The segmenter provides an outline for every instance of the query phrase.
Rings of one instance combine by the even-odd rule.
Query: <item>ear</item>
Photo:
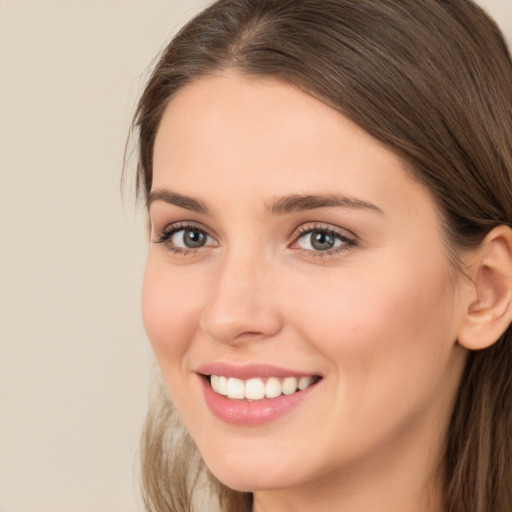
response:
[[[473,280],[467,284],[471,287],[467,308],[460,326],[458,340],[459,344],[468,349],[473,350],[483,349],[493,344],[501,337],[512,321],[512,229],[503,225],[497,227],[490,231],[475,254],[475,258],[470,265],[470,276]]]

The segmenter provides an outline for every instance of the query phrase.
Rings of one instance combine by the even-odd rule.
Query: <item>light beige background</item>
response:
[[[129,512],[142,511],[135,472],[138,438],[146,407],[151,355],[142,329],[139,310],[139,291],[145,248],[144,219],[131,202],[121,203],[119,181],[124,144],[134,104],[152,58],[181,23],[206,4],[207,0],[0,0],[0,512]],[[496,17],[512,40],[512,0],[482,0],[482,4]]]

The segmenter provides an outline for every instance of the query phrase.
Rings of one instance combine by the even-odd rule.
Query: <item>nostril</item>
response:
[[[234,339],[240,339],[242,340],[246,338],[250,339],[250,338],[254,339],[255,338],[265,337],[265,335],[263,332],[253,331],[247,331],[237,335],[238,336]]]

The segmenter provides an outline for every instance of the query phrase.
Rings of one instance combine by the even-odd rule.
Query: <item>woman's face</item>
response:
[[[403,161],[389,149],[333,109],[293,87],[276,81],[243,78],[231,72],[200,80],[182,89],[167,106],[155,143],[153,184],[149,199],[151,238],[143,289],[143,313],[145,326],[172,400],[209,468],[226,485],[241,490],[306,488],[374,471],[390,471],[402,467],[409,472],[437,456],[466,356],[456,341],[463,312],[461,282],[450,266],[443,243],[439,216],[427,190],[410,176]]]

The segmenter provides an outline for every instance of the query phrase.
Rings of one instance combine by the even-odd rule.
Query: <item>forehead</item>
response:
[[[424,201],[431,202],[427,191],[412,176],[403,160],[390,149],[337,111],[315,98],[288,84],[276,80],[244,77],[234,73],[224,73],[219,75],[200,79],[180,90],[166,108],[155,140],[153,189],[168,188],[183,194],[203,197],[206,201],[214,192],[219,199],[231,202],[238,196],[242,204],[248,205],[247,200],[288,194],[340,193],[350,196],[361,196],[375,204],[395,201],[401,196],[402,207],[413,207],[417,199],[410,192],[422,195]]]

